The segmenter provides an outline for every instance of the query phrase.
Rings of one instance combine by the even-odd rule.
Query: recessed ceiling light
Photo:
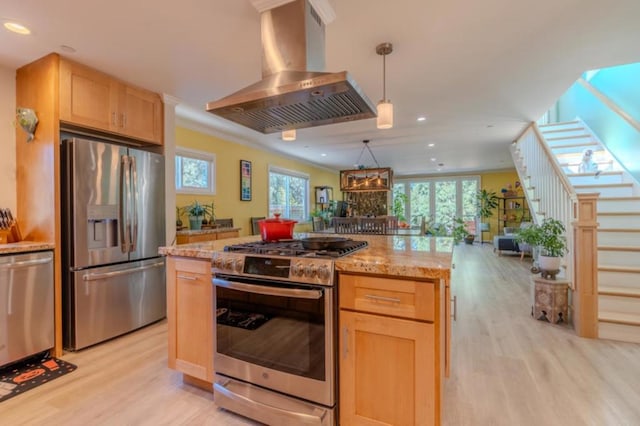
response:
[[[430,159],[433,163],[434,162],[436,161],[436,158],[434,157]]]
[[[428,146],[430,148],[434,147],[435,145],[435,143],[429,143]]]
[[[15,33],[23,35],[27,35],[31,33],[30,29],[25,26],[15,22],[8,21],[3,24],[6,29]]]
[[[416,121],[421,122],[426,120],[426,117],[425,116],[421,116],[416,119],[418,120]]]
[[[322,158],[323,157],[326,157],[328,155],[325,153],[321,153]]]

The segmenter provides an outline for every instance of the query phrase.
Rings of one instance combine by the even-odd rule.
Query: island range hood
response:
[[[262,80],[219,100],[210,102],[206,106],[206,111],[265,134],[283,131],[372,118],[376,116],[376,108],[346,71],[333,73],[321,72],[324,68],[324,24],[308,0],[296,0],[261,13],[262,53]]]

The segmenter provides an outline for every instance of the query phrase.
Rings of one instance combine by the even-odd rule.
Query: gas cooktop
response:
[[[368,246],[367,241],[357,241],[348,239],[340,241],[339,245],[320,250],[304,248],[302,240],[282,240],[275,242],[268,242],[260,241],[234,245],[224,247],[224,251],[229,252],[252,254],[258,254],[274,256],[305,257],[336,258],[341,257]]]
[[[347,255],[368,246],[367,241],[357,241],[345,238],[341,238],[335,245],[323,250],[304,248],[302,240],[281,240],[277,242],[264,242],[260,241],[226,246],[223,252],[217,252],[213,254],[212,263],[212,271],[216,277],[241,277],[255,281],[264,279],[325,286],[332,286],[334,281],[334,259]]]

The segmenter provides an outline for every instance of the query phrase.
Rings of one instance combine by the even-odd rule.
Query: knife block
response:
[[[9,229],[4,229],[0,230],[0,244],[14,243],[17,242],[22,241],[22,236],[19,227],[16,221]]]

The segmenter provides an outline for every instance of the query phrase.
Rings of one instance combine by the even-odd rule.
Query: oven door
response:
[[[213,280],[216,290],[216,351],[213,365],[217,373],[330,407],[335,404],[334,301],[333,288],[221,275],[217,275]]]

